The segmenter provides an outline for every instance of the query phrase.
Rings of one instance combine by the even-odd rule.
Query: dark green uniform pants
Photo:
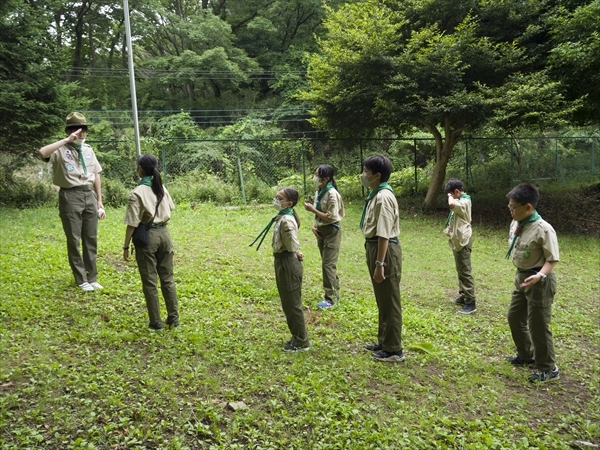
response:
[[[68,258],[77,286],[87,282],[91,283],[97,281],[97,268],[96,263],[98,226],[97,203],[97,197],[93,190],[84,191],[82,187],[67,189],[61,188],[59,192],[59,215],[61,219],[67,243]],[[82,245],[83,258],[80,252],[80,240]]]
[[[309,346],[308,335],[305,322],[302,304],[301,295],[303,268],[302,264],[293,252],[274,253],[274,263],[276,282],[282,306],[292,338],[291,343],[296,347],[303,348]]]
[[[465,299],[465,303],[470,304],[475,302],[475,290],[471,264],[472,238],[471,238],[466,246],[459,251],[453,251],[455,262],[455,266],[457,271],[459,283],[459,294]]]
[[[385,280],[380,283],[376,283],[373,278],[376,266],[375,263],[377,256],[377,242],[372,243],[368,242],[365,244],[366,252],[366,258],[370,276],[373,287],[379,313],[378,339],[378,343],[382,345],[383,350],[389,352],[396,352],[402,350],[401,340],[402,324],[402,317],[400,293],[401,267],[401,249],[400,244],[388,243],[388,250],[384,261],[387,265],[384,269]]]
[[[149,321],[151,325],[161,320],[157,284],[159,277],[161,290],[165,301],[168,315],[167,322],[171,323],[179,318],[178,313],[178,302],[173,272],[173,246],[167,226],[149,229],[149,243],[146,247],[136,246],[136,259],[140,274],[149,317]]]
[[[549,326],[551,322],[552,306],[557,284],[555,274],[551,271],[545,281],[540,281],[531,287],[523,289],[519,287],[525,278],[530,276],[535,272],[525,272],[521,273],[517,271],[515,278],[515,289],[513,293],[507,316],[513,340],[517,349],[517,355],[523,359],[535,358],[537,369],[544,372],[554,370],[555,362],[555,357],[552,333]]]
[[[322,260],[322,271],[324,291],[324,298],[334,304],[339,298],[339,279],[337,273],[337,263],[339,254],[341,239],[341,230],[339,226],[329,225],[317,228],[322,238],[317,241]]]

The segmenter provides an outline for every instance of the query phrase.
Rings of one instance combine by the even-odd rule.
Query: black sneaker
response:
[[[174,327],[178,327],[179,323],[178,324],[178,319],[167,319],[165,323],[170,326]]]
[[[534,358],[521,358],[517,355],[518,356],[512,356],[505,358],[505,359],[513,365],[518,366],[529,366],[536,363]]]
[[[459,313],[467,315],[467,314],[471,314],[477,311],[476,305],[474,301],[473,303],[467,304],[465,304],[461,310],[460,309]]]
[[[290,342],[283,347],[283,351],[290,352],[298,352],[305,351],[309,350],[310,347],[309,346],[303,347],[297,347],[295,346]]]
[[[382,362],[398,363],[404,361],[405,357],[402,351],[394,352],[389,352],[382,350],[381,351],[373,352],[371,356],[375,359]]]
[[[371,352],[380,351],[382,350],[382,345],[378,343],[372,343],[374,344],[370,344],[364,345],[364,349]]]
[[[153,329],[154,330],[159,330],[163,328],[163,323],[160,321],[158,321],[152,324],[149,324],[149,328]]]
[[[463,296],[461,296],[451,301],[454,302],[452,303],[459,305],[464,305],[466,304],[465,300]]]
[[[540,371],[538,370],[528,377],[529,382],[538,382],[542,383],[543,382],[559,380],[560,376],[558,367],[555,365],[554,369],[550,371],[546,372]]]

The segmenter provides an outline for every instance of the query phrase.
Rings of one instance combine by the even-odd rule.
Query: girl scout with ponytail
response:
[[[274,206],[279,212],[261,232],[250,246],[260,239],[257,249],[258,250],[270,228],[274,226],[272,244],[276,282],[283,310],[285,314],[288,326],[292,336],[283,348],[284,351],[304,351],[309,349],[308,335],[305,322],[301,297],[301,292],[303,272],[303,254],[299,251],[298,230],[301,221],[294,209],[299,199],[298,190],[288,187],[280,190],[274,199]]]
[[[136,257],[141,279],[149,317],[149,328],[158,330],[164,327],[161,319],[158,298],[157,278],[159,278],[161,290],[166,303],[167,313],[166,324],[177,327],[179,318],[178,311],[178,302],[173,272],[173,247],[167,224],[174,206],[171,196],[163,185],[158,167],[158,161],[154,156],[148,154],[140,157],[138,161],[137,173],[140,178],[138,185],[130,194],[124,221],[127,226],[123,250],[124,261],[129,261],[129,252],[132,235],[135,229],[141,222],[145,224],[152,223],[149,233],[149,242],[147,246],[135,245]]]
[[[316,304],[319,308],[331,308],[339,298],[339,280],[336,267],[339,255],[341,236],[340,222],[344,216],[344,206],[341,196],[337,190],[337,185],[334,179],[334,169],[331,165],[323,164],[316,169],[313,179],[318,188],[315,198],[315,204],[308,203],[304,204],[305,209],[315,215],[312,230],[316,237],[322,260],[322,272],[324,292],[324,299]]]

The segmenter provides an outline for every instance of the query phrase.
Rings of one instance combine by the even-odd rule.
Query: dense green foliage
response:
[[[146,311],[136,264],[122,262],[123,208],[107,210],[108,218],[100,224],[99,271],[104,290],[88,294],[77,291],[68,266],[60,222],[55,207],[21,210],[0,209],[0,234],[12,238],[0,240],[0,353],[0,446],[1,450],[52,449],[333,449],[562,449],[580,448],[579,441],[600,444],[599,330],[597,321],[600,293],[596,268],[600,250],[597,238],[559,234],[562,261],[555,267],[559,282],[552,323],[561,381],[538,387],[527,382],[528,369],[514,369],[502,359],[514,351],[505,317],[515,268],[505,258],[509,212],[501,206],[506,225],[498,232],[476,224],[473,260],[479,312],[467,317],[457,314],[453,299],[457,283],[452,254],[442,233],[445,211],[430,219],[417,211],[401,213],[403,333],[406,362],[391,366],[373,361],[361,346],[376,337],[377,312],[364,260],[363,240],[357,227],[361,206],[347,201],[339,270],[343,298],[334,310],[320,311],[313,309],[321,294],[320,256],[309,228],[311,216],[301,209],[300,242],[305,255],[303,293],[311,345],[310,352],[289,355],[280,349],[289,337],[275,286],[271,254],[265,242],[259,252],[247,246],[273,215],[272,207],[219,208],[209,205],[178,204],[170,225],[176,251],[175,272],[180,301],[181,323],[178,329],[148,330]],[[225,403],[243,401],[249,408],[232,412]]]

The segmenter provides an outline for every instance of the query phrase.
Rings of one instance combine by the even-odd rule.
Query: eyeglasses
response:
[[[527,206],[523,204],[515,206],[514,206],[510,204],[507,205],[510,211],[513,211],[518,208],[523,206]]]

